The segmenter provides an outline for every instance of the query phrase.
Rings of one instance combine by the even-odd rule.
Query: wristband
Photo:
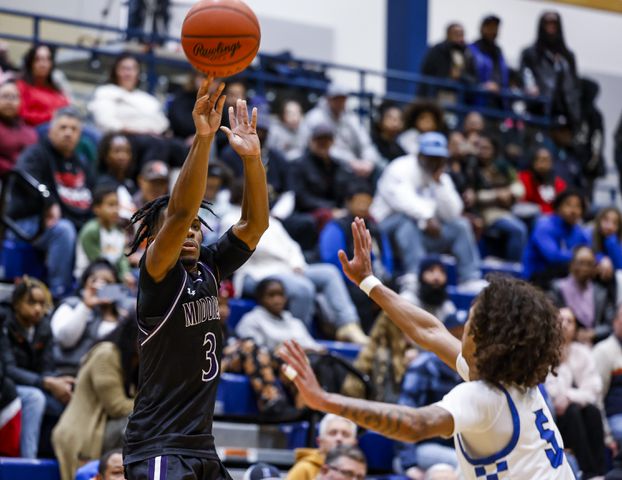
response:
[[[368,297],[372,289],[377,286],[382,284],[381,280],[376,277],[372,274],[363,279],[360,283],[359,287]]]

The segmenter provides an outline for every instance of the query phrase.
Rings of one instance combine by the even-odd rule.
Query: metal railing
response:
[[[242,76],[256,83],[256,91],[261,95],[271,86],[287,86],[323,92],[329,82],[328,77],[321,78],[305,75],[305,70],[323,73],[330,71],[354,74],[358,77],[358,89],[351,94],[359,98],[359,113],[366,116],[372,112],[375,104],[384,99],[402,103],[409,103],[415,98],[417,90],[423,85],[433,90],[451,91],[456,99],[452,102],[441,102],[441,106],[461,117],[469,111],[476,110],[489,118],[519,120],[541,127],[547,127],[550,123],[550,99],[546,97],[531,97],[506,88],[494,94],[478,86],[471,86],[455,81],[395,70],[377,70],[308,59],[293,58],[289,56],[259,53],[259,67],[246,69]],[[0,32],[0,38],[13,41],[30,43],[45,42],[56,48],[88,52],[96,57],[114,56],[118,53],[102,47],[100,43],[91,46],[42,38],[41,31],[42,22],[50,22],[70,26],[117,34],[115,41],[122,42],[127,38],[140,37],[152,44],[159,44],[163,42],[181,42],[178,37],[125,29],[102,24],[0,7],[0,14],[17,16],[32,19],[32,29],[30,34],[15,34]],[[184,57],[174,58],[160,55],[152,47],[143,52],[137,52],[136,56],[145,66],[148,91],[153,92],[157,85],[159,76],[156,68],[160,65],[166,65],[190,72],[191,67]],[[406,93],[389,91],[385,93],[374,92],[368,89],[369,79],[374,78],[402,82],[412,87],[412,92]],[[528,111],[518,112],[511,109],[511,103],[520,101],[527,105],[536,105],[541,114],[533,114]],[[290,76],[272,72],[264,67],[269,64],[281,64],[283,68],[300,74]],[[490,106],[491,103],[503,106]]]

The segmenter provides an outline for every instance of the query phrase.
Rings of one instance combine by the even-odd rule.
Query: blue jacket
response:
[[[590,245],[590,241],[585,231],[578,225],[567,225],[556,213],[538,218],[523,254],[523,273],[525,278],[530,279],[533,275],[544,271],[550,266],[569,263],[572,257],[572,252],[575,247],[582,245]]]
[[[469,48],[473,54],[477,77],[480,84],[492,80],[494,68],[494,63],[492,58],[480,48],[476,42],[469,45]],[[501,77],[500,88],[508,88],[509,84],[509,70],[501,50],[498,50],[499,60],[499,68]]]
[[[402,391],[398,404],[418,408],[438,402],[451,390],[462,381],[459,375],[442,361],[436,354],[429,352],[423,352],[409,365],[402,382]],[[400,443],[398,454],[402,469],[407,469],[418,464],[417,459],[417,444],[411,443]],[[426,441],[438,443],[446,446],[453,447],[453,441],[449,439],[435,438]]]

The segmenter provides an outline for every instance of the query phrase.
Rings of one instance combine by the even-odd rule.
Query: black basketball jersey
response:
[[[162,281],[156,283],[147,273],[143,256],[140,267],[137,313],[139,328],[140,373],[138,391],[125,435],[124,450],[124,463],[128,464],[161,455],[172,454],[217,459],[212,432],[213,417],[223,340],[218,307],[218,287],[220,279],[228,276],[248,259],[253,252],[229,230],[214,244],[201,248],[197,274],[187,273],[179,260]]]

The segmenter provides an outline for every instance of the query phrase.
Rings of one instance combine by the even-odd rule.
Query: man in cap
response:
[[[457,259],[458,280],[468,289],[478,291],[483,285],[479,268],[480,257],[470,223],[462,216],[463,202],[450,177],[445,171],[448,153],[446,137],[437,132],[429,132],[420,136],[419,155],[407,155],[394,160],[385,170],[379,180],[376,195],[370,211],[380,223],[380,227],[392,238],[401,262],[403,277],[398,280],[404,290],[416,291],[417,275],[422,258],[429,253],[451,253]]]
[[[321,124],[331,125],[334,133],[334,142],[330,150],[331,155],[337,160],[352,171],[357,176],[370,179],[380,172],[385,162],[375,147],[369,134],[355,114],[346,110],[346,104],[349,91],[341,85],[333,83],[329,85],[325,96],[319,101],[317,106],[307,113],[301,127],[305,138],[309,138],[315,127]]]
[[[469,46],[474,58],[475,68],[480,86],[491,92],[498,92],[502,89],[508,87],[509,79],[509,70],[502,51],[496,42],[501,21],[499,17],[495,15],[488,15],[482,20],[480,28],[480,38]]]
[[[134,196],[134,202],[137,208],[141,207],[145,204],[163,195],[167,194],[169,190],[170,172],[168,165],[164,162],[160,160],[154,160],[146,163],[141,170],[138,177],[138,184],[139,190]]]

